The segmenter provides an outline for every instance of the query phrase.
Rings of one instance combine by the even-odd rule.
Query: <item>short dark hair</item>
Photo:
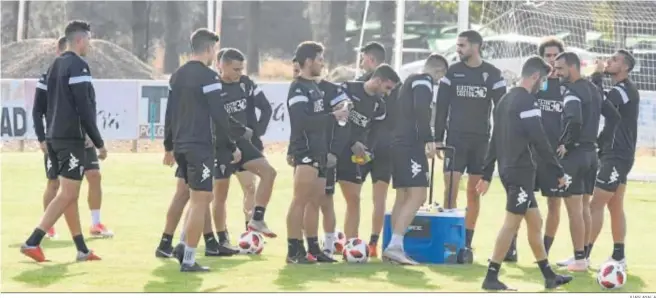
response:
[[[567,65],[570,66],[575,66],[577,70],[580,70],[581,66],[580,58],[577,54],[573,52],[567,51],[568,52],[563,52],[559,54],[556,58],[556,60],[564,60]]]
[[[538,52],[541,57],[543,57],[545,52],[546,48],[551,47],[556,47],[559,49],[559,53],[565,52],[564,51],[564,45],[563,41],[558,38],[554,36],[553,36],[545,38],[539,45],[538,48]]]
[[[59,51],[62,51],[67,48],[66,47],[67,41],[66,36],[63,36],[59,38],[57,43],[57,47]]]
[[[384,63],[386,57],[386,53],[385,49],[383,45],[377,42],[371,42],[362,47],[360,51],[360,52],[366,54],[366,55],[370,55],[379,63]]]
[[[458,37],[461,38],[467,38],[468,42],[472,44],[476,44],[480,46],[484,45],[483,44],[483,39],[480,33],[475,30],[466,30],[459,33]]]
[[[440,63],[441,64],[444,64],[447,70],[449,66],[448,60],[442,55],[437,53],[431,53],[427,59],[426,58],[425,66],[432,67],[438,67]]]
[[[628,72],[631,72],[633,69],[636,63],[635,57],[633,55],[629,50],[623,49],[621,49],[617,51],[617,53],[622,55],[624,59],[624,63],[628,66]]]
[[[196,30],[192,33],[190,38],[191,48],[193,53],[202,53],[215,46],[216,43],[219,42],[219,36],[215,33],[208,29],[204,28],[201,28]]]
[[[65,37],[68,42],[72,42],[74,38],[74,35],[78,33],[87,33],[91,31],[91,26],[88,22],[80,20],[73,20],[69,22],[65,28]]]
[[[385,80],[389,80],[395,83],[396,84],[400,82],[400,78],[396,72],[390,65],[386,64],[381,64],[373,71],[372,78],[380,78]]]
[[[224,53],[229,49],[231,48],[221,48],[217,53],[217,61],[220,61],[222,58]]]
[[[322,44],[317,42],[311,41],[306,41],[299,44],[295,52],[295,58],[302,68],[307,59],[315,59],[318,55],[324,51],[324,48]]]
[[[228,62],[236,61],[243,62],[245,59],[244,55],[242,52],[235,48],[229,48],[224,51],[224,52],[220,59],[223,61]]]
[[[540,77],[548,75],[551,71],[551,66],[542,58],[538,56],[534,55],[526,60],[523,65],[522,68],[521,76],[525,78],[529,77],[539,71]]]

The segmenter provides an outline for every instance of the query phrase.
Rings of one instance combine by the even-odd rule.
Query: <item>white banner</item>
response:
[[[104,80],[94,80],[97,104],[97,124],[104,139],[109,140],[156,139],[162,139],[164,132],[164,119],[167,102],[168,90],[168,82],[164,81]],[[2,116],[0,124],[3,139],[35,139],[31,114],[36,80],[2,80]],[[285,141],[289,140],[289,118],[287,112],[286,101],[288,93],[289,82],[264,82],[259,85],[271,103],[273,111],[269,126],[263,138],[265,142]],[[647,148],[656,148],[656,91],[641,91],[640,111],[638,125],[638,147]]]
[[[1,80],[1,99],[2,109],[0,123],[0,131],[2,140],[8,140],[25,139],[29,131],[35,139],[33,132],[31,117],[31,109],[26,111],[25,104],[25,85],[23,80]]]

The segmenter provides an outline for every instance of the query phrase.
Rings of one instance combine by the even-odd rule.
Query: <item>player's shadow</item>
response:
[[[385,283],[390,283],[400,287],[408,289],[439,290],[440,288],[427,279],[424,272],[410,269],[406,267],[379,262],[370,262],[366,264],[350,264],[341,262],[333,264],[301,265],[287,265],[280,270],[277,279],[273,282],[279,286],[281,291],[301,291],[308,290],[307,283],[316,282],[322,282],[341,283],[340,279],[350,280],[357,279]],[[386,277],[381,275],[386,273]]]
[[[592,270],[587,272],[581,272],[571,273],[566,270],[554,268],[554,271],[558,274],[571,275],[574,279],[568,284],[562,287],[562,290],[569,292],[583,292],[587,293],[592,292],[600,292],[604,291],[597,282],[596,278],[597,272]],[[521,270],[522,274],[508,274],[507,277],[542,284],[544,283],[544,278],[540,270],[536,265],[528,267],[522,266],[518,264],[516,268]],[[629,271],[629,276],[627,282],[623,288],[619,289],[620,292],[642,292],[645,286],[645,283],[639,276],[631,275]]]
[[[66,248],[73,247],[74,243],[72,239],[45,239],[41,243],[41,247],[45,249],[49,249],[49,248],[53,249]],[[21,242],[19,243],[15,243],[8,246],[10,248],[20,248],[25,242]],[[90,237],[85,239],[85,243],[90,243],[102,238],[98,238]]]
[[[12,278],[15,281],[28,284],[34,287],[46,287],[59,282],[66,278],[87,274],[85,272],[81,272],[72,274],[68,272],[68,266],[76,262],[68,262],[70,263],[50,264],[38,264],[38,268],[24,271]]]
[[[249,261],[245,259],[227,258],[204,258],[199,260],[199,263],[210,267],[211,272],[201,273],[186,273],[180,272],[180,266],[178,262],[174,260],[165,263],[155,269],[151,274],[159,279],[156,280],[149,280],[144,287],[144,292],[182,292],[186,293],[199,291],[203,281],[202,275],[210,275],[242,264]],[[213,292],[221,290],[223,286],[202,290],[204,292]]]
[[[485,277],[487,270],[487,266],[483,265],[479,263],[475,263],[471,264],[449,264],[429,265],[428,267],[432,272],[446,276],[448,276],[459,282],[471,282],[475,280],[481,280]]]

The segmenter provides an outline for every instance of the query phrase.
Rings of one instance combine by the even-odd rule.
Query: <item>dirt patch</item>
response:
[[[48,69],[55,57],[56,39],[29,39],[4,45],[1,49],[1,78],[13,78],[17,79],[28,78],[37,78]],[[141,61],[129,51],[107,41],[101,40],[91,40],[91,52],[87,55],[86,59],[91,69],[93,77],[97,79],[156,79],[153,68]]]

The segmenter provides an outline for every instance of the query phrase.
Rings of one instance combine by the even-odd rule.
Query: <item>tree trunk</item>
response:
[[[395,20],[396,16],[396,1],[383,1],[380,6],[380,13],[379,13],[381,25],[381,42],[385,48],[386,54],[386,61],[390,61],[393,53],[394,43],[394,39],[395,23],[388,20]]]
[[[257,75],[259,72],[259,46],[258,42],[260,38],[259,33],[259,22],[261,15],[261,1],[249,1],[248,4],[248,29],[247,62],[247,74],[252,75]]]
[[[11,23],[10,29],[11,31],[11,40],[15,42],[16,41],[18,40],[18,28],[17,23],[19,11],[19,1],[12,1],[12,6],[13,4],[12,11],[13,11],[12,15],[14,18]]]
[[[165,46],[164,69],[164,73],[173,73],[179,66],[179,51],[178,47],[179,37],[180,36],[179,31],[181,27],[179,6],[177,1],[167,1],[165,5],[166,5],[165,39],[164,37]]]
[[[26,39],[28,38],[29,26],[30,6],[31,1],[25,1],[24,15],[23,22],[23,33],[22,39]]]
[[[348,50],[346,47],[346,23],[347,1],[331,1],[330,4],[329,37],[327,46],[329,55],[327,57],[329,65],[337,66],[337,65],[348,61],[348,55],[347,57]]]
[[[145,62],[147,60],[148,56],[146,49],[148,47],[147,32],[147,23],[149,22],[148,7],[148,3],[145,1],[132,1],[132,53],[137,56],[140,60]]]

